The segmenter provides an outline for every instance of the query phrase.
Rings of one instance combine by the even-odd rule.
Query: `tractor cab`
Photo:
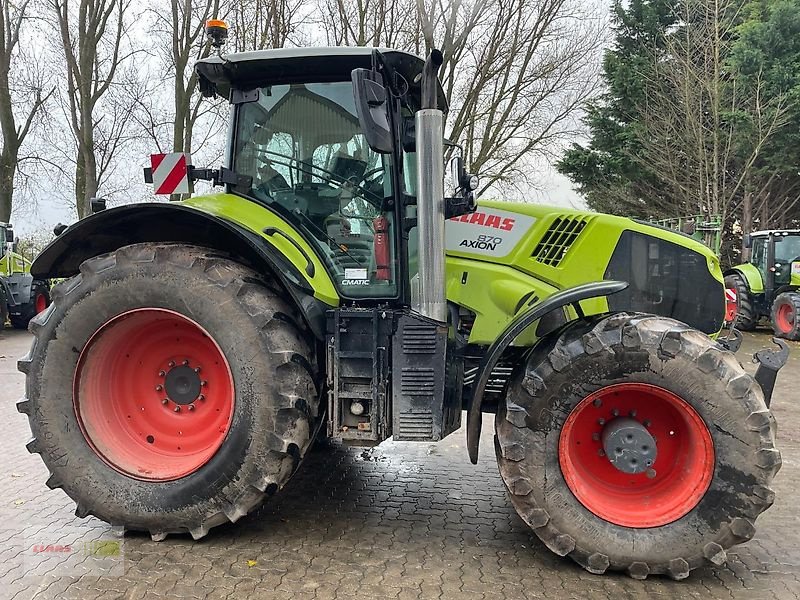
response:
[[[418,262],[415,223],[416,177],[414,114],[421,106],[423,59],[395,50],[338,47],[267,50],[232,54],[200,60],[196,66],[203,94],[226,97],[231,104],[228,164],[240,183],[231,190],[276,211],[309,241],[322,258],[341,297],[356,299],[394,299],[408,305]],[[436,105],[446,109],[443,91],[436,81]]]
[[[757,232],[750,235],[749,242],[751,249],[751,264],[757,268],[765,282],[774,277],[773,285],[776,287],[793,285],[800,286],[800,230],[777,230]]]

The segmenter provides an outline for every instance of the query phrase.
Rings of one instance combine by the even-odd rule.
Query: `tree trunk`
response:
[[[745,262],[749,260],[750,256],[750,248],[746,246],[744,242],[745,238],[752,230],[752,223],[753,219],[752,210],[752,192],[748,190],[743,194],[741,223],[742,231],[742,246],[741,250],[742,254],[742,261]]]

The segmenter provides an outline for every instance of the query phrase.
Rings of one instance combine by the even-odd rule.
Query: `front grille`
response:
[[[608,297],[609,309],[613,311],[636,311],[674,318],[708,334],[716,333],[722,326],[725,307],[723,286],[709,271],[706,257],[690,249],[650,235],[627,230],[621,235],[604,275],[604,279],[627,281],[630,287]]]
[[[586,220],[566,217],[558,217],[551,225],[533,252],[532,257],[537,261],[546,265],[555,267],[559,265],[566,255],[572,245],[586,226]]]

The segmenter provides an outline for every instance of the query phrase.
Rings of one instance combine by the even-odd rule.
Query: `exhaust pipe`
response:
[[[434,48],[430,54],[423,69],[421,84],[421,108],[415,116],[417,167],[417,214],[419,245],[419,291],[416,309],[420,314],[441,322],[447,322],[447,312],[445,278],[445,231],[443,129],[443,113],[437,106],[437,72],[443,61],[443,54]]]

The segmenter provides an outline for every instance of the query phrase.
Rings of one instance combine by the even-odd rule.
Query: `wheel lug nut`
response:
[[[605,419],[601,418],[597,420],[598,425],[603,426],[605,423]]]
[[[165,398],[161,400],[162,405],[167,405],[168,403],[168,399]]]
[[[598,408],[602,406],[602,400],[598,398],[593,401],[593,406]]]
[[[198,398],[199,400],[204,401],[206,399],[205,395],[201,394],[200,394]]]
[[[612,415],[615,417],[619,416],[619,410],[616,408],[615,407],[612,411]]]
[[[182,364],[183,366],[187,366],[189,365],[189,361],[188,360],[184,360],[183,362],[182,360]]]
[[[194,370],[195,373],[199,373],[201,370],[202,369],[198,366],[199,367],[195,367]]]
[[[604,457],[605,455],[605,453],[603,449],[599,449],[601,450],[598,450],[598,454],[600,457]]]
[[[168,364],[169,367],[171,368],[175,367],[175,362],[173,361],[169,361]]]
[[[643,423],[644,427],[650,427],[651,425],[651,421],[649,420],[644,420]]]
[[[599,441],[600,439],[600,434],[596,432],[592,434],[592,439],[595,441]]]
[[[166,374],[167,373],[163,370],[159,371],[159,377],[164,377]]]
[[[638,412],[634,409],[629,411],[629,416],[633,418],[636,417],[637,413]]]
[[[181,411],[180,406],[176,405],[174,409],[173,409],[176,413]]]
[[[160,385],[156,385],[155,390],[157,391],[161,391],[163,390],[163,386],[159,384]]]
[[[195,408],[194,404],[190,404],[188,407],[188,410],[191,411],[195,410]]]
[[[203,380],[202,382],[201,380],[201,386],[203,387],[207,386],[207,381]]]

